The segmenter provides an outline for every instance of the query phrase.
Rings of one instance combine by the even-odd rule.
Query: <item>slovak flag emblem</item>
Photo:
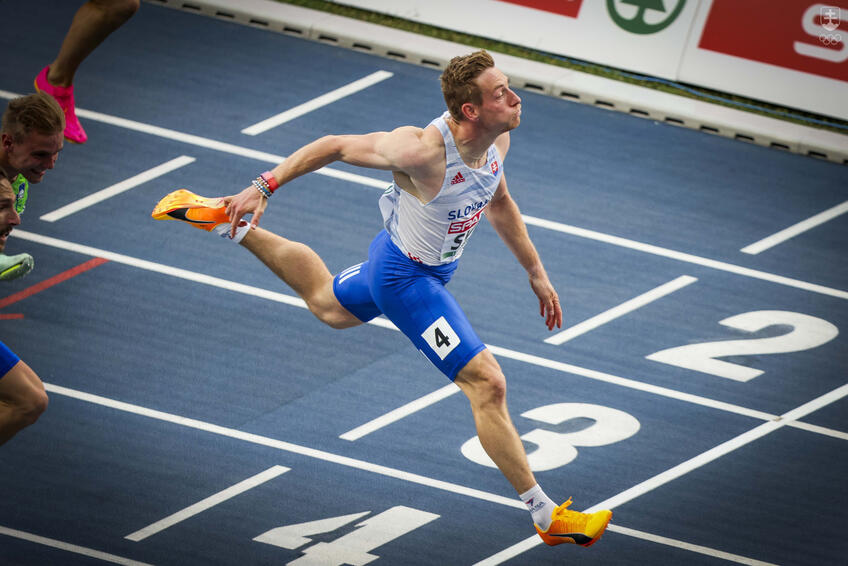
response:
[[[499,168],[499,166],[497,160],[493,160],[491,163],[491,168],[493,175],[497,175]]]

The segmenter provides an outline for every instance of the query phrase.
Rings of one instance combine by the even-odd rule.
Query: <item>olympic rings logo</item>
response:
[[[819,39],[824,46],[829,46],[836,45],[842,43],[842,38],[841,34],[837,33],[833,34],[830,33],[826,34],[823,33],[819,35]]]

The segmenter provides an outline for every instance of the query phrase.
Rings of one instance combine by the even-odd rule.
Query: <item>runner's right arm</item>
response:
[[[388,132],[377,132],[361,135],[331,135],[320,138],[300,148],[271,171],[279,186],[308,173],[313,172],[334,162],[339,161],[353,165],[381,170],[403,171],[412,177],[421,166],[422,156],[426,153],[421,151],[421,129],[408,126]],[[227,213],[232,223],[232,235],[240,219],[247,214],[253,214],[251,226],[257,226],[267,204],[267,200],[252,184],[236,195],[224,198]]]

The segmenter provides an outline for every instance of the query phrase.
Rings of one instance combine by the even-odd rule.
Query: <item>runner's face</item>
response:
[[[0,180],[0,253],[4,250],[7,238],[13,227],[20,224],[20,218],[15,209],[15,194],[11,185],[7,178]]]
[[[47,170],[53,168],[63,145],[63,132],[47,135],[33,131],[28,134],[19,142],[15,142],[9,134],[3,134],[2,142],[10,167],[22,174],[31,183],[39,183],[43,178]]]
[[[483,125],[489,125],[507,131],[512,130],[520,124],[521,108],[521,98],[509,88],[508,78],[499,70],[493,67],[486,70],[476,79],[482,94],[482,104],[480,108],[480,120]]]

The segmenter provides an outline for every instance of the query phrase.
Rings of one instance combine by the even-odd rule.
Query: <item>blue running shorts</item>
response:
[[[392,241],[384,229],[374,239],[369,248],[368,260],[345,270],[335,276],[333,286],[335,295],[341,304],[359,319],[366,322],[382,313],[392,321],[433,364],[451,380],[477,354],[486,347],[472,328],[465,314],[452,295],[445,287],[456,269],[458,261],[438,266],[428,266],[409,259]]]
[[[0,340],[0,379],[2,379],[21,359],[13,352]]]

